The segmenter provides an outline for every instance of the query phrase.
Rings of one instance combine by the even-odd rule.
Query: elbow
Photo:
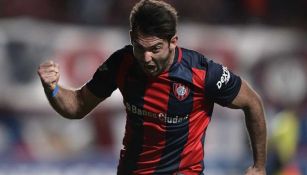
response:
[[[254,93],[251,97],[249,101],[247,101],[249,102],[245,104],[242,109],[243,109],[244,112],[252,111],[254,110],[258,110],[256,111],[261,110],[262,112],[263,108],[263,101],[261,97],[261,96],[256,93]]]
[[[243,108],[243,110],[245,114],[245,118],[248,120],[250,120],[257,123],[264,123],[265,126],[265,117],[263,104],[262,99],[259,95],[255,95],[254,98],[252,98],[251,102]]]
[[[261,97],[258,93],[255,93],[254,100],[254,105],[258,106],[259,108],[263,108],[263,101]]]
[[[70,106],[68,113],[65,114],[67,115],[64,115],[65,118],[73,120],[78,120],[83,119],[88,113],[86,109],[85,111],[86,107],[82,100],[78,99],[76,105],[74,105]]]
[[[84,118],[86,116],[84,115],[75,115],[71,116],[66,116],[65,118],[72,120],[79,120]]]
[[[61,116],[67,119],[74,120],[79,120],[84,118],[86,116],[84,115],[63,115]]]
[[[72,112],[60,113],[60,115],[64,118],[72,120],[78,120],[82,119],[87,115],[80,112],[75,111],[77,112]]]
[[[249,105],[250,106],[256,106],[254,105],[259,106],[263,106],[263,101],[261,97],[257,92],[253,90],[251,93],[252,94],[248,97],[252,100],[248,101],[250,102]]]

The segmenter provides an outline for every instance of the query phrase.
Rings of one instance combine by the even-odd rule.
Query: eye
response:
[[[159,45],[158,47],[154,47],[151,51],[154,53],[158,53],[160,51],[161,47]]]

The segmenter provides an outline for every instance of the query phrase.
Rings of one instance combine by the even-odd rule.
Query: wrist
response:
[[[51,93],[51,96],[54,97],[56,96],[59,90],[59,86],[56,84],[54,88]]]
[[[51,85],[53,86],[45,86],[44,89],[47,96],[51,97],[55,97],[57,94],[59,90],[59,86],[56,84]]]
[[[266,153],[261,153],[263,154],[255,154],[254,157],[255,157],[253,163],[253,167],[259,169],[264,169],[266,164]],[[261,155],[264,154],[263,156]]]
[[[261,164],[254,164],[252,167],[257,170],[264,170],[265,169],[265,165]]]

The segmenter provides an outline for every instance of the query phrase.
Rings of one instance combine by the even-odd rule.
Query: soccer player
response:
[[[176,34],[177,18],[177,11],[170,5],[160,0],[142,0],[133,7],[130,16],[131,31],[130,32],[131,44],[124,47],[113,53],[103,64],[99,66],[92,79],[79,89],[71,90],[59,85],[59,65],[51,61],[42,63],[38,69],[38,73],[48,99],[53,108],[63,117],[71,119],[79,119],[84,117],[102,101],[109,97],[118,87],[123,97],[123,101],[127,112],[125,132],[117,173],[121,175],[138,174],[157,174],[170,175],[177,174],[190,175],[203,174],[204,142],[207,127],[211,119],[214,102],[226,107],[243,109],[252,147],[254,163],[246,170],[246,175],[265,175],[266,149],[266,127],[264,113],[261,99],[245,80],[234,74],[224,66],[216,63],[195,51],[177,47],[178,38]]]

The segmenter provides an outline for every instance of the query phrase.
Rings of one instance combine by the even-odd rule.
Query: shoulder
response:
[[[127,53],[132,54],[133,53],[133,49],[132,45],[126,45],[121,49],[119,50],[123,52],[123,53]]]
[[[205,55],[201,53],[194,50],[187,49],[185,48],[181,48],[182,54],[182,64],[187,65],[192,68],[204,70],[207,72],[213,73],[214,74],[218,74],[228,72],[227,67],[211,59]]]
[[[129,58],[133,58],[133,50],[131,45],[127,45],[123,47],[122,48],[117,50],[111,54],[107,60],[105,62],[106,65],[113,67],[115,66],[116,67],[118,66],[127,59],[124,59],[128,57],[128,59],[129,61]]]
[[[131,45],[127,45],[125,46],[120,49],[119,49],[112,54],[111,57],[114,57],[119,58],[131,55],[132,57],[133,53],[133,49]]]
[[[206,56],[194,50],[183,48],[181,48],[182,52],[182,63],[188,65],[193,68],[205,70],[207,69],[209,60]]]

